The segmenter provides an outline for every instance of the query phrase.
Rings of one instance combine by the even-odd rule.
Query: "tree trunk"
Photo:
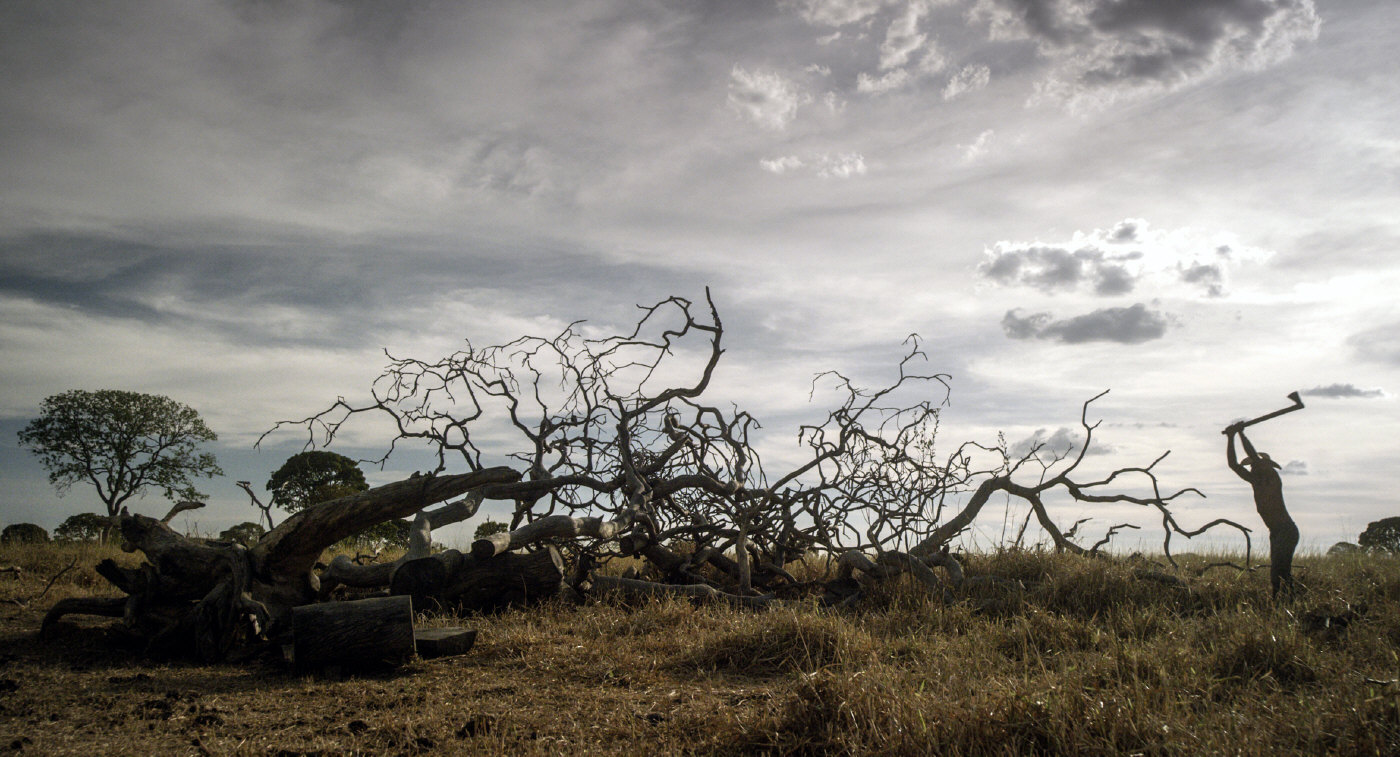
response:
[[[390,583],[390,594],[411,596],[419,610],[436,608],[484,612],[534,603],[557,595],[562,588],[564,576],[562,559],[554,547],[530,553],[507,552],[481,561],[455,550],[406,562],[395,571]]]
[[[464,520],[474,515],[479,509],[482,499],[479,494],[475,494],[432,511],[420,511],[414,520],[409,532],[409,545],[404,555],[392,562],[358,565],[346,555],[337,555],[326,570],[320,574],[319,597],[325,600],[340,585],[363,589],[387,587],[395,570],[405,562],[429,556],[431,552],[431,532],[444,526]]]
[[[381,522],[414,514],[423,508],[487,485],[512,482],[519,479],[519,473],[507,467],[497,467],[464,474],[441,476],[418,476],[319,504],[296,513],[262,538],[251,550],[256,577],[269,584],[269,594],[290,607],[312,601],[318,592],[320,580],[311,572],[314,564],[326,547]]]
[[[507,533],[500,533],[475,541],[471,547],[471,556],[478,560],[485,560],[506,552],[515,551],[547,539],[589,537],[610,540],[618,538],[630,524],[623,520],[605,520],[599,517],[586,517],[576,518],[564,515],[555,515],[538,519]]]

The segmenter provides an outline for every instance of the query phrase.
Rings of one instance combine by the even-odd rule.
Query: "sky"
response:
[[[1306,408],[1253,428],[1250,438],[1285,466],[1285,494],[1307,550],[1354,538],[1370,521],[1397,514],[1400,354],[1400,89],[1392,57],[1400,25],[1391,0],[589,0],[561,2],[146,2],[0,3],[0,521],[53,525],[102,504],[77,485],[60,498],[16,435],[52,393],[109,388],[164,394],[194,407],[220,436],[211,447],[228,475],[200,483],[210,505],[176,522],[206,534],[256,516],[235,480],[261,482],[306,440],[292,431],[257,439],[279,421],[307,417],[342,397],[361,400],[391,354],[434,360],[462,346],[554,333],[580,318],[601,331],[630,328],[637,305],[712,292],[727,331],[712,394],[759,417],[770,462],[792,457],[797,424],[827,410],[810,389],[815,374],[834,369],[870,387],[892,380],[909,334],[918,333],[931,370],[951,375],[940,443],[1077,439],[1082,403],[1107,389],[1087,415],[1100,422],[1085,472],[1145,465],[1170,450],[1157,469],[1164,487],[1202,490],[1174,507],[1188,529],[1225,516],[1262,530],[1247,487],[1225,467],[1223,426],[1289,405],[1288,392],[1301,391]],[[1160,524],[1144,509],[1060,502],[1050,510],[1064,525],[1085,516],[1088,539],[1126,519],[1147,548],[1160,543]],[[331,447],[353,457],[381,455],[389,438],[365,427]],[[989,546],[1018,511],[997,502],[966,539]],[[366,470],[372,484],[397,480],[422,463],[410,454]],[[157,492],[133,507],[160,516],[169,506]]]

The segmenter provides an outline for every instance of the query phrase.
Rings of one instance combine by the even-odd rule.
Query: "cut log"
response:
[[[415,645],[419,656],[426,659],[464,654],[472,648],[478,631],[454,627],[444,628],[420,629],[414,631]]]
[[[391,667],[408,661],[415,653],[412,601],[408,596],[391,596],[344,602],[334,602],[301,606],[292,609],[293,649],[293,662],[298,669],[311,670],[332,666],[351,668]]]

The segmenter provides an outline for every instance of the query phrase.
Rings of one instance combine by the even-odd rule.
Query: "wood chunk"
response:
[[[408,661],[415,652],[412,603],[408,596],[389,596],[353,601],[316,604],[292,608],[293,662],[300,669],[312,669],[334,665],[358,668],[392,666]]]
[[[415,644],[419,656],[426,659],[465,654],[473,645],[477,635],[477,630],[458,627],[419,629],[414,631]]]

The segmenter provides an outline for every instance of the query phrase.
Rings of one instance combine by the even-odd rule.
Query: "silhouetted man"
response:
[[[1286,509],[1282,493],[1282,486],[1277,464],[1267,454],[1257,452],[1244,433],[1242,424],[1235,424],[1226,429],[1228,439],[1227,458],[1230,468],[1252,486],[1257,510],[1269,532],[1271,564],[1270,569],[1272,591],[1276,596],[1280,587],[1293,588],[1291,565],[1294,553],[1299,540],[1299,531]],[[1247,456],[1242,462],[1237,460],[1234,437],[1238,434]]]

